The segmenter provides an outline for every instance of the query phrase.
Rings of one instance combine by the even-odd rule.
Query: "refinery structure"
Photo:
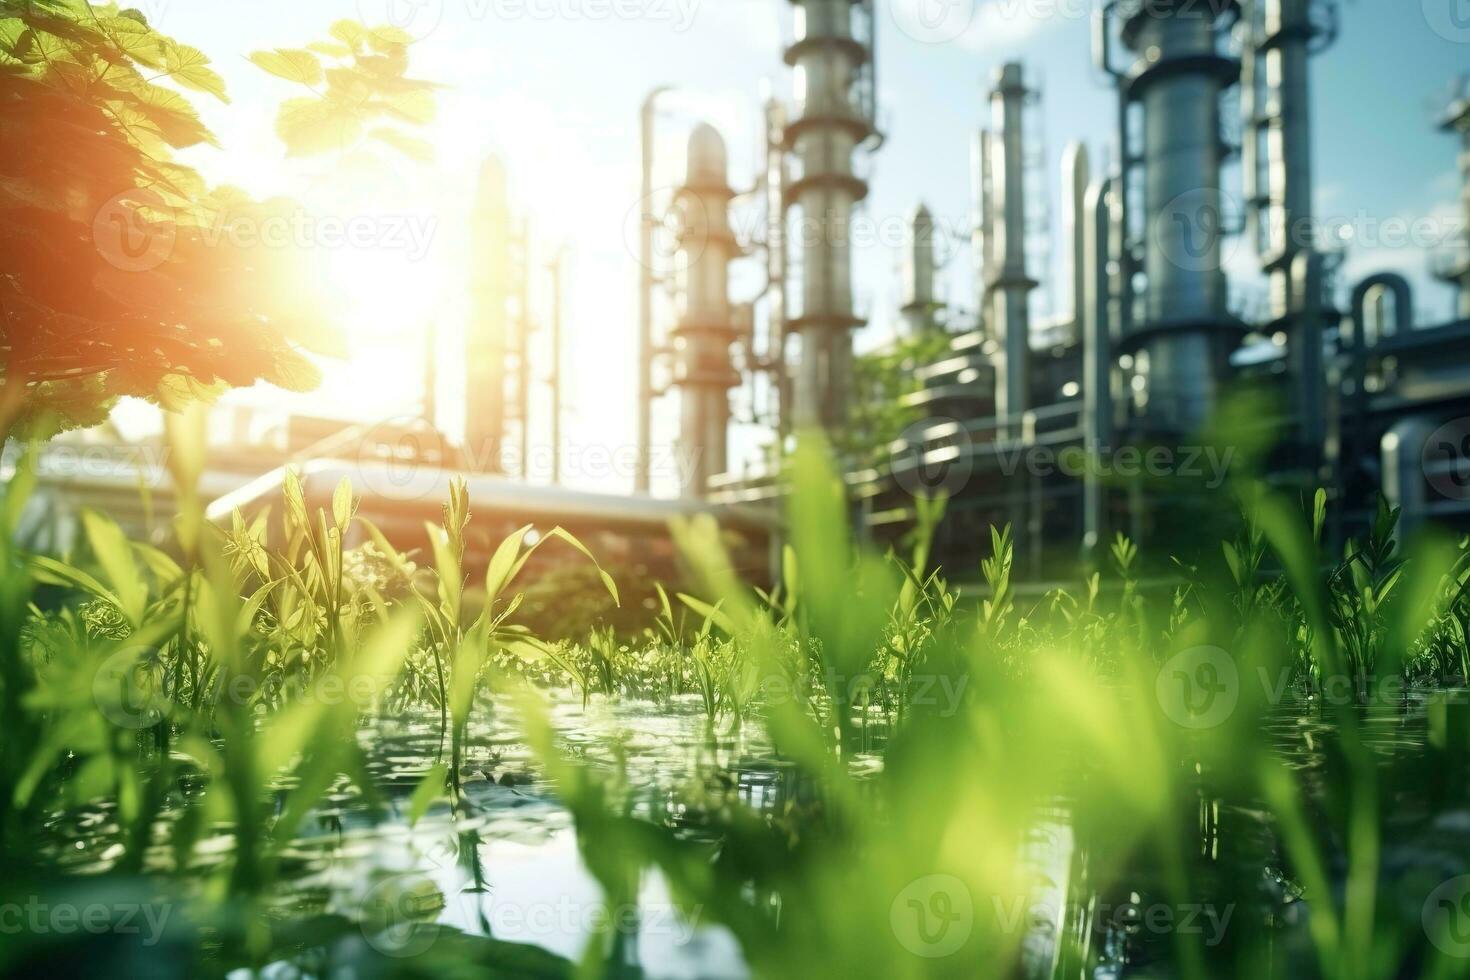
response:
[[[920,390],[905,397],[918,421],[886,450],[880,463],[848,472],[856,515],[873,536],[893,541],[915,521],[914,495],[942,492],[951,498],[937,551],[963,569],[983,552],[988,524],[1012,524],[1021,573],[1034,578],[1061,577],[1120,530],[1139,540],[1166,535],[1157,518],[1200,490],[1186,475],[1189,460],[1222,447],[1202,445],[1230,392],[1251,389],[1272,412],[1248,420],[1279,439],[1263,465],[1269,481],[1286,488],[1328,488],[1339,541],[1368,521],[1378,491],[1403,510],[1404,523],[1466,523],[1464,418],[1470,408],[1470,269],[1463,227],[1425,260],[1459,292],[1457,321],[1416,326],[1410,284],[1395,272],[1342,283],[1340,255],[1319,248],[1312,212],[1311,60],[1335,40],[1337,5],[1310,0],[1110,0],[1096,12],[1093,57],[1117,88],[1116,161],[1109,172],[1095,172],[1086,145],[1067,146],[1057,195],[1064,217],[1064,313],[1041,322],[1027,299],[1046,270],[1029,268],[1025,234],[1035,201],[1028,200],[1026,106],[1033,93],[1024,63],[997,69],[988,96],[989,125],[975,138],[973,258],[978,288],[968,310],[948,310],[936,298],[933,217],[915,200],[901,312],[909,332],[944,331],[948,349],[935,361],[913,365]],[[847,225],[868,190],[855,160],[879,149],[873,76],[874,10],[865,0],[796,0],[795,37],[784,57],[794,68],[794,97],[768,106],[767,225],[760,243],[729,241],[722,211],[732,192],[716,174],[725,159],[716,135],[703,127],[690,137],[689,181],[679,199],[698,203],[690,241],[674,262],[686,318],[671,332],[672,351],[644,348],[644,360],[672,353],[684,444],[724,463],[725,388],[763,377],[773,395],[767,421],[776,439],[811,425],[839,432],[852,412],[855,311]],[[1244,313],[1231,303],[1221,246],[1236,234],[1253,246],[1270,288],[1265,308]],[[718,502],[760,502],[780,496],[778,472],[717,473],[690,490]],[[731,302],[718,267],[758,243],[769,274],[754,313]],[[1470,221],[1470,104],[1462,95],[1446,108],[1442,128],[1460,140],[1465,216]],[[1162,451],[1181,479],[1117,479],[1116,456]],[[1223,186],[1226,161],[1238,154],[1241,187]]]
[[[1470,526],[1463,458],[1469,449],[1470,385],[1470,254],[1462,233],[1425,260],[1460,295],[1457,321],[1416,326],[1410,283],[1392,272],[1343,283],[1338,255],[1314,241],[1311,62],[1336,36],[1337,5],[1318,0],[1107,0],[1095,15],[1094,60],[1116,87],[1115,159],[1105,168],[1085,144],[1069,144],[1052,198],[1064,218],[1060,270],[1037,268],[1025,236],[1039,208],[1026,131],[1037,84],[1023,63],[1005,63],[990,80],[972,158],[974,296],[948,303],[937,292],[934,219],[915,194],[903,275],[902,321],[908,334],[942,337],[940,356],[911,366],[917,389],[903,397],[915,422],[872,460],[847,468],[855,519],[877,540],[897,540],[916,520],[915,495],[943,493],[950,498],[936,553],[947,566],[973,569],[992,523],[1013,526],[1019,575],[1034,579],[1065,577],[1120,530],[1141,541],[1164,534],[1155,516],[1197,490],[1188,480],[1119,479],[1118,454],[1164,450],[1182,471],[1234,390],[1266,394],[1251,423],[1279,434],[1263,474],[1283,488],[1328,488],[1338,540],[1362,526],[1380,489],[1402,510],[1407,527],[1430,519]],[[400,509],[406,535],[436,513],[450,471],[467,471],[481,512],[540,521],[636,528],[655,537],[673,513],[709,512],[752,536],[757,552],[779,536],[780,451],[801,430],[844,431],[858,401],[853,334],[866,320],[854,293],[850,226],[869,191],[863,159],[881,151],[874,50],[881,33],[872,0],[790,0],[796,30],[784,54],[790,89],[766,102],[757,186],[732,188],[726,137],[706,122],[689,128],[683,184],[667,195],[653,188],[661,89],[628,110],[641,136],[645,183],[637,216],[638,462],[632,497],[529,485],[499,464],[502,443],[528,450],[533,326],[560,336],[557,310],[533,317],[527,287],[536,263],[497,162],[486,163],[475,208],[473,315],[465,350],[466,428],[463,446],[411,438],[421,478],[366,480],[364,511]],[[344,431],[296,442],[256,468],[219,481],[221,506],[245,505],[274,493],[286,464],[361,476],[365,467],[402,467],[403,430]],[[649,495],[654,403],[677,405],[679,450],[697,462],[678,500]],[[1236,235],[1253,247],[1270,288],[1265,307],[1244,312],[1233,304],[1221,248]],[[1445,109],[1443,129],[1459,140],[1465,214],[1470,221],[1470,99],[1462,95]],[[756,461],[733,458],[730,435],[738,402],[743,424],[764,426],[772,450]],[[1043,278],[1061,284],[1061,313],[1035,317],[1031,296]],[[734,291],[731,271],[736,262],[760,267],[760,289]],[[760,209],[758,228],[731,219],[737,202]],[[1239,157],[1239,186],[1223,184],[1230,158]],[[551,371],[553,432],[560,412],[555,370]]]

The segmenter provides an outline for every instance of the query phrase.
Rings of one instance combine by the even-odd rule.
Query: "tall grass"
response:
[[[764,591],[739,580],[707,518],[672,528],[694,583],[681,592],[663,589],[647,631],[633,638],[598,629],[581,644],[540,638],[515,619],[531,556],[552,541],[593,557],[565,531],[516,530],[492,554],[483,581],[466,577],[465,538],[473,504],[457,482],[422,555],[402,555],[359,513],[351,485],[338,486],[329,509],[309,514],[302,486],[288,476],[279,515],[235,516],[225,528],[205,524],[192,484],[202,464],[197,431],[179,424],[172,438],[183,507],[169,549],[128,541],[103,514],[84,515],[85,548],[62,558],[17,552],[13,532],[33,481],[26,461],[6,489],[0,583],[0,694],[9,724],[0,748],[0,856],[22,882],[54,877],[57,859],[33,847],[34,830],[57,813],[105,799],[117,809],[108,873],[196,879],[210,907],[239,910],[216,929],[215,968],[279,957],[284,927],[264,910],[304,822],[342,781],[376,792],[356,732],[379,716],[425,705],[438,716],[442,745],[411,797],[411,819],[443,797],[462,815],[473,719],[512,703],[549,783],[575,817],[585,861],[610,896],[634,896],[640,874],[657,868],[681,902],[734,933],[749,964],[761,975],[1088,975],[1118,953],[1100,945],[1100,901],[1137,892],[1157,905],[1235,910],[1221,938],[1175,928],[1163,936],[1171,971],[1186,977],[1455,975],[1463,964],[1425,934],[1387,874],[1394,787],[1409,775],[1433,780],[1442,801],[1463,800],[1464,788],[1412,756],[1387,772],[1364,738],[1365,708],[1389,682],[1463,680],[1470,618],[1470,555],[1463,540],[1398,541],[1396,512],[1382,505],[1369,532],[1340,556],[1324,553],[1325,496],[1302,503],[1248,484],[1236,489],[1242,524],[1214,561],[1178,567],[1177,586],[1163,594],[1140,584],[1138,547],[1119,534],[1105,569],[1034,600],[1015,590],[1010,529],[993,529],[979,598],[968,599],[928,557],[944,501],[924,501],[908,554],[878,554],[852,536],[842,484],[817,440],[799,447],[778,584]],[[712,740],[758,729],[774,748],[790,790],[774,808],[732,795],[665,801],[679,820],[631,807],[628,782],[565,751],[541,692],[564,683],[583,699],[694,697]],[[1286,763],[1263,727],[1290,691],[1328,720],[1326,784]],[[1429,762],[1463,773],[1463,730],[1441,704]],[[1265,870],[1311,912],[1301,931],[1278,926],[1288,901],[1261,898]],[[595,936],[582,966],[595,974],[626,953],[616,930]],[[222,827],[232,842],[226,860],[199,871],[194,848]],[[1035,914],[1036,895],[1067,898]],[[696,810],[707,833],[685,832]]]

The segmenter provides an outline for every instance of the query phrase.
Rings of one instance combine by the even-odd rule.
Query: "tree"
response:
[[[75,0],[0,0],[0,437],[13,431],[38,436],[102,421],[119,396],[141,396],[169,409],[261,380],[292,390],[310,390],[320,378],[307,353],[336,354],[341,346],[295,249],[231,231],[289,216],[298,206],[284,198],[259,203],[233,187],[209,189],[197,171],[174,158],[175,150],[216,142],[181,89],[227,101],[224,83],[202,52],[155,31],[140,12]],[[328,79],[326,95],[283,105],[279,129],[292,153],[321,152],[358,136],[346,120],[387,114],[414,123],[432,115],[431,85],[404,79],[407,37],[340,21],[328,52],[346,61],[324,71],[310,52],[254,56],[264,69],[291,78],[279,59],[294,63],[308,85]],[[387,128],[378,138],[418,157],[425,151],[412,137]]]

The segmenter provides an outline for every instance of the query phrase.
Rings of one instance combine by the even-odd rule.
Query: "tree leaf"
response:
[[[249,55],[249,60],[270,74],[291,81],[313,86],[321,83],[323,76],[322,66],[316,55],[304,49],[276,49],[272,51],[257,51]]]
[[[385,95],[381,98],[381,107],[393,115],[408,122],[418,124],[426,124],[433,121],[436,113],[436,104],[432,92],[426,89],[414,89]]]
[[[367,30],[362,24],[350,19],[340,19],[332,24],[329,30],[330,35],[351,48],[355,49],[364,40]]]
[[[287,99],[281,106],[276,123],[277,134],[286,143],[289,156],[304,156],[333,151],[349,146],[360,137],[364,121],[359,112],[352,107],[312,97]]]
[[[318,41],[307,44],[307,50],[333,58],[347,58],[353,54],[352,48],[345,44]]]
[[[172,79],[180,85],[215,96],[223,102],[229,103],[224,79],[209,67],[210,59],[200,50],[191,46],[168,41],[164,45],[165,67]]]

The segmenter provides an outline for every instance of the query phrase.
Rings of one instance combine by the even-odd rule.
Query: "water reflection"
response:
[[[445,751],[434,712],[382,720],[360,732],[370,785],[338,784],[283,854],[282,883],[270,899],[279,956],[261,971],[266,976],[320,975],[372,961],[375,972],[422,976],[455,959],[529,975],[563,975],[594,944],[615,976],[740,977],[749,972],[731,932],[705,919],[703,909],[678,908],[662,875],[647,869],[635,875],[621,897],[607,895],[589,865],[603,842],[578,829],[539,772],[509,705],[497,703],[472,725],[463,798],[455,810],[441,802],[411,824],[409,795]],[[1170,826],[1195,829],[1183,843],[1184,866],[1171,866],[1111,814],[1109,798],[1090,791],[1082,764],[1076,792],[1052,800],[1034,818],[1022,851],[1032,893],[978,910],[1022,922],[1021,964],[1024,976],[1093,979],[1172,975],[1189,947],[1208,950],[1211,975],[1312,976],[1311,915],[1266,804],[1246,790],[1254,781],[1203,756],[1178,760],[1185,776]],[[589,766],[625,774],[630,814],[717,846],[720,811],[733,803],[765,813],[802,813],[821,798],[821,788],[775,753],[753,724],[733,736],[711,738],[696,700],[667,703],[555,700],[551,714],[569,752]],[[1434,885],[1465,873],[1470,852],[1469,697],[1459,692],[1355,709],[1354,728],[1376,763],[1384,841],[1377,887],[1399,904],[1412,929]],[[1307,822],[1324,846],[1332,888],[1350,888],[1342,793],[1348,785],[1341,719],[1316,703],[1286,700],[1260,720],[1275,758],[1295,771],[1306,789]],[[69,871],[106,871],[118,855],[115,807],[101,803],[52,818],[44,845]],[[146,871],[206,870],[229,858],[233,842],[222,827],[185,856],[171,853],[167,821],[158,830]],[[184,783],[169,821],[195,810],[202,786]],[[779,920],[782,896],[750,894],[749,901]],[[857,754],[852,764],[860,773],[879,770],[878,756]],[[881,750],[883,731],[873,725],[859,749]]]

